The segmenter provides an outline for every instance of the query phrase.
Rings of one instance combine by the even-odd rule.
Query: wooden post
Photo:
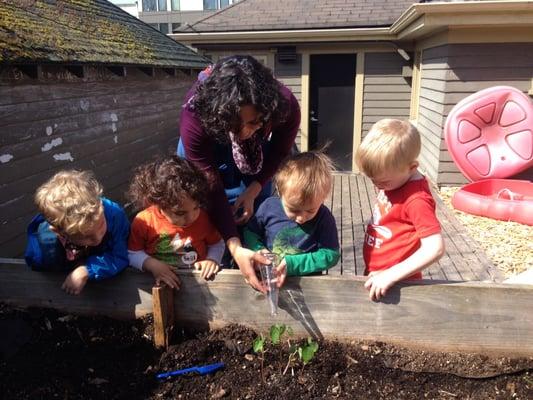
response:
[[[174,297],[173,290],[165,284],[161,286],[155,286],[152,288],[153,306],[154,334],[154,342],[156,347],[168,347],[170,338],[174,327],[174,302],[173,304]]]

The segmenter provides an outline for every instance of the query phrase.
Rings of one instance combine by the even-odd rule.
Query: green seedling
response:
[[[281,343],[282,342],[282,338],[284,334],[290,336],[294,335],[291,327],[284,324],[275,324],[270,327],[270,338],[273,345],[277,345]]]
[[[293,332],[291,327],[284,324],[275,324],[270,327],[270,339],[272,344],[276,346],[281,345],[282,341],[284,335],[292,336]],[[280,348],[279,356],[280,360],[280,364],[282,363],[283,355]],[[287,341],[290,348],[290,337]]]
[[[266,351],[265,348],[265,338],[261,333],[253,342],[252,346],[254,353],[261,355],[259,357],[261,361],[260,367],[261,369],[261,375],[263,383],[265,383],[264,370],[264,355]]]
[[[282,337],[286,330],[286,325],[282,324],[275,324],[270,327],[270,338],[273,345],[278,345],[280,342]]]
[[[259,353],[263,354],[265,351],[264,344],[265,346],[265,339],[262,334],[256,338],[253,342],[253,349],[254,353],[259,354]]]
[[[296,345],[291,343],[291,337],[293,334],[292,328],[284,324],[275,324],[270,327],[269,334],[270,343],[274,346],[279,346],[285,340],[284,335],[288,336],[287,337],[288,354],[287,363],[282,373],[284,376],[290,367],[294,376],[294,371],[292,368],[297,360],[299,358],[302,363],[302,369],[314,358],[315,354],[318,350],[319,346],[312,338],[308,338],[306,342],[302,345]],[[267,341],[264,335],[261,334],[253,340],[252,346],[254,353],[258,354],[261,361],[261,375],[263,383],[265,383],[264,366],[265,355],[267,351]],[[283,357],[282,356],[281,347],[280,350],[280,362]]]
[[[304,367],[314,358],[315,354],[318,350],[319,346],[318,343],[314,341],[310,338],[308,338],[307,343],[303,345],[298,347],[298,355],[303,364]]]

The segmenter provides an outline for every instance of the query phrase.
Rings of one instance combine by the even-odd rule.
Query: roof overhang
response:
[[[387,41],[410,41],[423,38],[446,29],[456,28],[521,27],[533,26],[533,1],[527,0],[517,0],[515,1],[492,1],[457,3],[453,2],[417,3],[410,6],[390,27],[376,27],[321,29],[244,31],[214,32],[191,32],[171,34],[170,37],[180,42],[197,47],[204,45],[221,44],[254,43],[285,43],[328,42]]]
[[[394,36],[395,40],[412,40],[422,38],[445,29],[462,28],[507,27],[533,27],[533,1],[517,0],[519,1],[492,1],[457,3],[449,2],[414,4],[399,17],[390,27],[390,34]]]
[[[273,43],[316,42],[347,41],[352,41],[357,40],[361,41],[376,40],[390,40],[389,26],[382,28],[350,28],[328,29],[286,30],[243,31],[217,32],[202,32],[180,33],[170,34],[169,36],[179,42],[196,45],[219,43],[233,44],[240,43]]]

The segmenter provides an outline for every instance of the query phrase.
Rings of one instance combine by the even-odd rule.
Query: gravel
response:
[[[484,250],[487,256],[503,273],[507,278],[525,271],[533,267],[533,226],[530,226],[513,222],[501,221],[483,217],[468,214],[454,209],[451,204],[451,199],[453,195],[460,187],[440,187],[439,193],[446,206],[450,208],[472,238],[476,240]]]

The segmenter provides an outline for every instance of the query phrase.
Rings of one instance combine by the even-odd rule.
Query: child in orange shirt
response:
[[[225,247],[220,235],[211,223],[203,208],[206,202],[207,184],[205,176],[189,162],[176,156],[145,164],[138,168],[130,185],[128,196],[139,208],[148,207],[137,214],[132,223],[128,245],[128,253],[130,265],[140,270],[151,271],[158,285],[162,282],[178,290],[180,283],[174,267],[193,267],[201,271],[202,278],[209,279],[217,274]]]

